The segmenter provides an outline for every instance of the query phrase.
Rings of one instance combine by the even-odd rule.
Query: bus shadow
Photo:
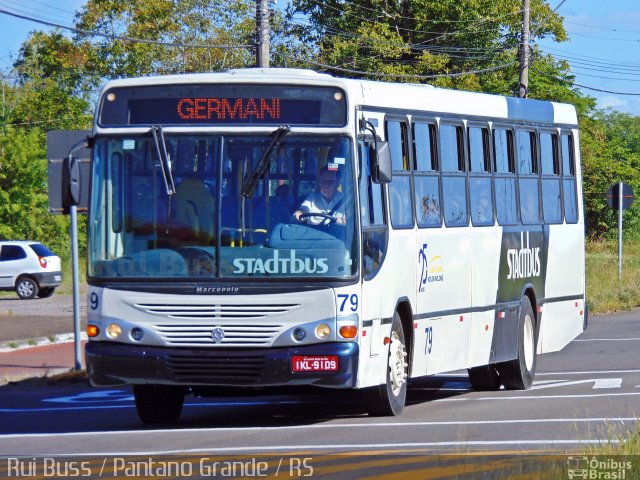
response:
[[[300,426],[315,424],[338,419],[368,417],[363,397],[362,391],[328,391],[311,388],[300,388],[283,393],[281,389],[273,392],[265,391],[255,396],[201,398],[187,403],[179,424],[179,428],[246,427]],[[432,376],[423,379],[411,380],[407,395],[406,407],[410,407],[465,394],[473,391],[465,376]]]

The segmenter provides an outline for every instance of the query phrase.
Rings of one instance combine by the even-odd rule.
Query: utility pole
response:
[[[269,68],[270,35],[269,34],[270,29],[269,18],[269,0],[256,0],[256,66],[260,68]]]
[[[530,0],[523,0],[523,14],[522,35],[520,49],[520,62],[518,96],[521,98],[526,98],[528,94],[528,86],[529,40],[530,8]]]

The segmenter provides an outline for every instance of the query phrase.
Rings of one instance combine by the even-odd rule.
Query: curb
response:
[[[20,340],[5,342],[0,344],[0,353],[4,353],[17,351],[29,348],[55,344],[73,342],[74,340],[74,333],[63,333],[34,339],[24,340]],[[81,332],[80,337],[82,341],[87,341],[87,336],[86,332]]]

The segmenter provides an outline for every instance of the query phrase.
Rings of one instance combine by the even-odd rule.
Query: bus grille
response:
[[[300,306],[299,304],[207,304],[200,305],[198,304],[134,304],[135,308],[149,314],[160,315],[172,319],[199,320],[244,320],[265,319],[274,315],[280,315],[285,314]]]
[[[178,323],[166,324],[154,324],[155,330],[167,345],[180,346],[237,346],[241,347],[260,346],[269,346],[284,327],[280,324],[245,324],[241,325],[217,323],[205,324],[186,324]],[[214,341],[213,331],[222,328],[224,335],[223,340]]]
[[[264,357],[255,355],[230,356],[190,355],[170,354],[167,358],[167,366],[169,370],[175,377],[177,381],[197,383],[207,383],[228,385],[241,384],[256,382],[262,378],[264,369]]]

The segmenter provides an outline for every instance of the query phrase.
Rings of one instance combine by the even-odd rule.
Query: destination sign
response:
[[[243,85],[174,85],[159,87],[126,87],[111,89],[103,95],[99,116],[100,126],[179,125],[240,125],[245,124],[268,125],[309,125],[331,127],[338,127],[346,124],[346,102],[344,93],[339,89],[327,87]]]

